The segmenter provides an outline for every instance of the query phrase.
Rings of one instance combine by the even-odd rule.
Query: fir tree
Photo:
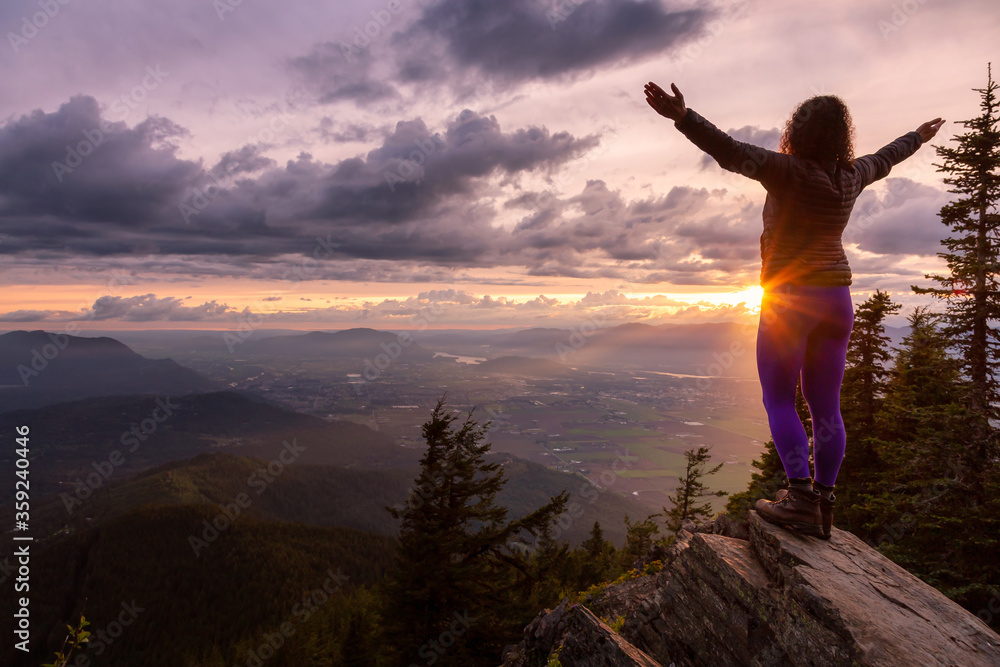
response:
[[[997,98],[998,85],[988,69],[987,87],[974,89],[981,94],[981,115],[961,122],[968,131],[953,137],[957,147],[934,147],[944,163],[934,165],[947,175],[944,180],[958,198],[942,207],[940,213],[941,221],[950,228],[952,235],[942,241],[948,252],[937,253],[947,262],[950,273],[944,276],[924,275],[942,285],[937,288],[910,287],[917,293],[929,293],[946,302],[948,323],[944,333],[961,349],[964,370],[971,382],[969,400],[972,411],[984,417],[971,444],[978,468],[991,464],[996,456],[995,431],[988,426],[988,420],[996,419],[998,408],[998,385],[995,375],[1000,367],[1000,333],[988,323],[1000,317],[1000,288],[997,278],[1000,267],[1000,129],[1000,102]],[[977,481],[973,493],[983,499],[983,485]]]
[[[955,416],[964,410],[961,404],[963,386],[959,361],[949,354],[949,340],[936,325],[941,316],[930,312],[926,307],[917,307],[908,318],[910,330],[897,354],[894,366],[886,384],[879,438],[870,435],[862,436],[873,449],[871,455],[882,463],[879,469],[852,478],[840,496],[840,520],[843,527],[877,543],[885,537],[888,526],[894,526],[897,534],[901,527],[914,528],[915,522],[907,493],[912,489],[928,485],[946,467],[945,460],[959,461],[958,445],[963,442],[963,419]]]
[[[626,526],[626,540],[620,555],[620,565],[624,568],[629,568],[634,561],[645,556],[654,543],[654,535],[659,534],[659,527],[655,520],[656,514],[650,515],[643,521],[632,523],[627,513],[624,519]]]
[[[884,432],[888,439],[902,446],[895,448],[884,448],[883,456],[889,464],[886,477],[917,478],[925,476],[921,469],[933,471],[943,469],[946,461],[961,462],[963,446],[962,435],[967,429],[969,419],[963,399],[967,392],[967,383],[962,378],[960,361],[950,354],[951,341],[936,324],[942,316],[932,312],[926,307],[917,307],[908,318],[910,329],[898,354],[886,391]]]
[[[685,521],[712,516],[711,501],[700,505],[697,503],[701,498],[709,496],[724,496],[729,494],[723,491],[712,492],[707,490],[701,478],[715,473],[723,466],[721,462],[710,470],[704,470],[710,458],[709,448],[702,446],[685,452],[686,466],[684,475],[678,479],[680,483],[674,495],[667,495],[672,505],[671,509],[664,506],[662,515],[666,517],[667,530],[678,532]]]
[[[530,575],[521,578],[525,585],[522,595],[518,596],[513,605],[517,609],[517,613],[532,616],[540,609],[554,606],[561,598],[567,585],[576,578],[575,562],[567,542],[558,543],[547,531],[539,541],[539,547],[534,552],[530,564]]]
[[[582,543],[580,548],[582,561],[577,589],[580,590],[605,579],[610,570],[614,554],[614,548],[612,544],[604,539],[603,532],[599,523],[595,521],[588,539]]]
[[[951,341],[936,325],[941,316],[928,312],[926,307],[916,309],[909,318],[911,330],[899,352],[886,392],[885,408],[888,442],[881,443],[879,454],[887,464],[876,493],[874,484],[865,504],[847,507],[863,530],[859,531],[893,560],[960,602],[985,599],[995,582],[1000,545],[996,503],[982,505],[967,490],[974,479],[985,477],[987,487],[995,482],[995,476],[968,468],[968,442],[979,418],[966,403],[969,382],[961,374],[962,361],[950,355]]]
[[[529,555],[517,549],[514,542],[524,531],[547,537],[555,520],[564,510],[569,495],[565,490],[544,506],[519,519],[506,522],[507,509],[494,502],[505,481],[500,463],[484,461],[491,444],[481,443],[490,422],[481,425],[472,420],[472,411],[458,430],[450,429],[455,416],[445,412],[443,396],[421,429],[428,446],[421,460],[421,470],[406,506],[387,508],[392,516],[401,520],[397,558],[385,582],[383,612],[384,645],[394,647],[393,664],[408,664],[432,660],[441,665],[499,661],[499,649],[523,631],[523,626],[537,610],[529,608],[531,587],[536,583]],[[445,647],[440,639],[447,633],[449,646]]]
[[[898,313],[902,305],[892,301],[889,293],[877,290],[855,310],[853,328],[847,353],[847,364],[842,390],[842,411],[851,415],[850,421],[858,432],[871,432],[875,425],[875,418],[884,394],[889,371],[885,365],[893,358],[889,346],[890,339],[885,333],[884,320],[887,315]]]
[[[595,520],[590,534],[587,540],[581,546],[589,557],[594,559],[599,558],[604,551],[606,543],[604,539],[602,530],[599,522]]]
[[[847,441],[845,457],[838,475],[838,483],[842,490],[840,495],[847,504],[850,494],[849,486],[859,487],[879,469],[876,447],[880,412],[890,371],[887,367],[892,358],[888,337],[885,333],[884,320],[887,315],[898,313],[901,305],[892,301],[888,293],[877,290],[855,310],[853,327],[847,353],[847,362],[841,394],[841,403]]]

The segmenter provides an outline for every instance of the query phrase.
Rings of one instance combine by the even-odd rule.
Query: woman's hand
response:
[[[945,121],[939,118],[921,124],[915,131],[920,134],[923,143],[926,143],[934,137]]]
[[[672,96],[664,91],[656,84],[652,82],[648,82],[645,87],[646,100],[653,109],[661,115],[672,120],[677,121],[683,118],[686,113],[687,109],[685,105],[683,96],[677,87],[672,83],[671,88],[675,95]]]

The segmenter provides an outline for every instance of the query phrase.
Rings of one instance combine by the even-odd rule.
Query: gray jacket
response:
[[[762,266],[760,278],[762,287],[769,289],[783,283],[838,286],[852,284],[851,272],[841,238],[856,200],[865,187],[889,174],[891,167],[913,154],[923,144],[920,135],[913,130],[872,154],[857,158],[851,167],[842,168],[833,161],[826,164],[769,150],[734,139],[688,107],[686,115],[674,126],[697,146],[715,159],[722,168],[759,181],[767,191],[763,212],[764,229],[760,239]]]

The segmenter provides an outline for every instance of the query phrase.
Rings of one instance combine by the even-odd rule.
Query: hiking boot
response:
[[[821,493],[820,504],[823,532],[821,539],[829,540],[831,535],[832,527],[833,508],[835,501],[835,494],[832,493],[832,486],[830,499],[828,501]],[[780,489],[775,496],[778,501],[788,493],[787,489]]]
[[[821,493],[820,504],[823,526],[823,539],[830,539],[832,527],[833,508],[835,503],[835,496],[833,492],[835,486],[829,486],[813,481],[813,488]],[[829,492],[830,496],[828,500],[823,492]]]
[[[792,529],[800,533],[826,539],[821,505],[822,495],[807,485],[793,485],[786,489],[779,490],[774,501],[759,499],[755,505],[755,509],[762,518],[773,524]]]

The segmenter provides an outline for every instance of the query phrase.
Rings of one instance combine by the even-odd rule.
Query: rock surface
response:
[[[526,635],[534,645],[543,645],[559,651],[558,656],[560,663],[565,666],[574,665],[586,666],[613,665],[627,665],[639,667],[661,667],[660,663],[654,660],[622,638],[585,606],[580,604],[569,604],[565,598],[556,609],[536,617],[526,629]],[[517,654],[508,654],[507,660],[518,660]],[[548,662],[547,654],[541,664]],[[534,664],[529,662],[519,662],[516,664]]]
[[[1000,667],[1000,636],[970,613],[848,532],[835,528],[829,542],[771,525],[752,511],[745,526],[725,519],[699,525],[686,524],[667,552],[654,555],[666,563],[660,572],[607,587],[595,597],[573,606],[566,599],[554,610],[541,612],[526,629],[524,640],[505,654],[503,667],[543,666],[558,647],[560,665],[670,667],[751,665]],[[618,635],[599,618],[613,619],[625,617]]]

